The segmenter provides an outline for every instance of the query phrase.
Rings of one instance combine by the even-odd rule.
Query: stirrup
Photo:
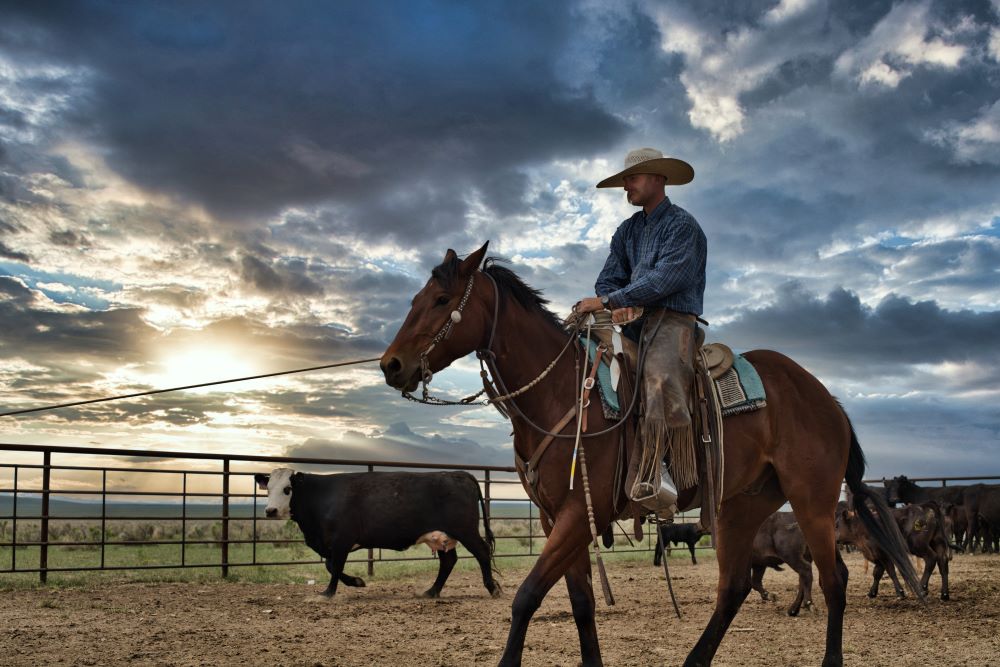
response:
[[[660,462],[658,479],[655,488],[652,480],[637,480],[629,494],[631,499],[645,508],[655,513],[662,519],[667,519],[673,516],[677,510],[676,503],[678,495],[676,487],[670,475],[666,465]]]

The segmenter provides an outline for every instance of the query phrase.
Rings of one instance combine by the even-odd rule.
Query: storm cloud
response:
[[[998,399],[1000,303],[1000,7],[995,0],[755,0],[751,2],[565,0],[477,5],[432,0],[361,6],[302,1],[289,3],[11,2],[0,7],[0,358],[0,397],[11,406],[130,391],[199,374],[267,372],[378,356],[394,335],[414,296],[449,247],[466,254],[486,242],[561,313],[592,289],[616,225],[633,213],[620,191],[594,189],[632,147],[654,146],[694,164],[696,180],[667,194],[699,220],[709,240],[708,336],[742,350],[764,347],[784,352],[820,377],[848,407],[876,474],[960,472],[1000,456]],[[433,410],[400,400],[371,366],[13,421],[11,437],[33,442],[53,437],[131,444],[130,424],[160,449],[213,448],[344,456],[509,462],[510,426],[491,409]],[[462,397],[480,388],[477,366],[463,359],[433,380],[442,394]],[[957,458],[951,449],[961,441],[977,443]]]

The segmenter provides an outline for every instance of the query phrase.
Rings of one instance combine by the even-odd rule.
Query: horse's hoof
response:
[[[502,594],[502,589],[499,583],[494,583],[493,588],[490,592],[491,598],[499,598]]]
[[[867,597],[871,599],[875,599],[877,597],[877,593],[870,591],[867,593]]]
[[[429,589],[422,594],[422,597],[434,599],[440,597],[440,591],[437,591],[433,589]]]
[[[950,600],[950,596],[948,592],[943,592],[940,597],[941,600],[946,601]]]
[[[799,614],[799,610],[800,609],[796,608],[795,609],[791,609],[787,610],[787,615],[791,617],[797,617]]]

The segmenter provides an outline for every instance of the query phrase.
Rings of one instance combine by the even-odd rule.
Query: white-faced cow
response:
[[[376,472],[323,475],[303,473],[280,467],[270,474],[255,474],[256,483],[268,492],[267,517],[291,517],[302,530],[307,545],[323,557],[331,580],[323,595],[334,596],[338,581],[350,586],[364,586],[364,580],[344,574],[343,569],[349,552],[361,548],[383,548],[403,550],[417,543],[425,543],[439,556],[439,571],[434,583],[423,595],[437,598],[457,560],[455,545],[461,543],[479,562],[485,587],[495,598],[502,591],[493,578],[492,558],[495,540],[489,525],[484,502],[478,483],[470,473],[456,471],[426,473]],[[478,532],[480,505],[483,509],[486,540]]]

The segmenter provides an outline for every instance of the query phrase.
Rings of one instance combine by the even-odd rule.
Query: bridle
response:
[[[494,405],[505,417],[510,418],[510,412],[505,406],[510,405],[519,417],[541,434],[558,438],[576,438],[575,434],[554,433],[540,426],[528,417],[512,399],[528,391],[548,375],[577,338],[582,327],[582,317],[577,319],[565,345],[549,365],[535,378],[517,390],[508,391],[496,365],[496,357],[492,349],[499,317],[500,291],[495,279],[488,272],[476,270],[470,275],[461,300],[424,351],[420,355],[422,397],[417,397],[406,391],[401,392],[406,400],[433,405]],[[474,351],[480,363],[480,374],[484,387],[478,392],[455,402],[430,395],[428,385],[434,376],[429,367],[428,356],[441,341],[447,339],[456,324],[462,321],[462,314],[471,294],[476,273],[483,273],[492,283],[495,298],[490,333],[486,347]],[[640,392],[634,390],[631,402],[619,420],[608,428],[583,434],[584,438],[598,437],[615,430],[626,422],[634,409]],[[637,376],[641,371],[645,356],[641,339],[638,353]],[[476,400],[490,391],[495,395],[482,400]],[[580,350],[578,345],[575,350],[579,356]]]
[[[415,402],[434,405],[495,405],[504,416],[509,418],[509,414],[501,407],[501,403],[526,392],[547,376],[572,343],[579,328],[579,322],[575,327],[566,344],[553,361],[532,381],[514,392],[490,397],[481,401],[477,399],[494,387],[489,378],[490,373],[499,379],[499,375],[495,365],[495,355],[492,351],[498,321],[500,294],[496,281],[490,274],[483,271],[476,271],[470,275],[463,295],[456,309],[451,312],[448,318],[427,347],[419,356],[421,371],[422,397],[418,398],[406,391],[401,392],[404,397]],[[475,350],[481,368],[480,373],[484,386],[479,392],[456,401],[451,401],[429,395],[428,385],[433,378],[428,359],[429,355],[440,341],[447,339],[455,325],[461,322],[463,311],[471,294],[476,273],[481,273],[489,279],[493,287],[494,299],[493,317],[489,336],[486,347]]]

